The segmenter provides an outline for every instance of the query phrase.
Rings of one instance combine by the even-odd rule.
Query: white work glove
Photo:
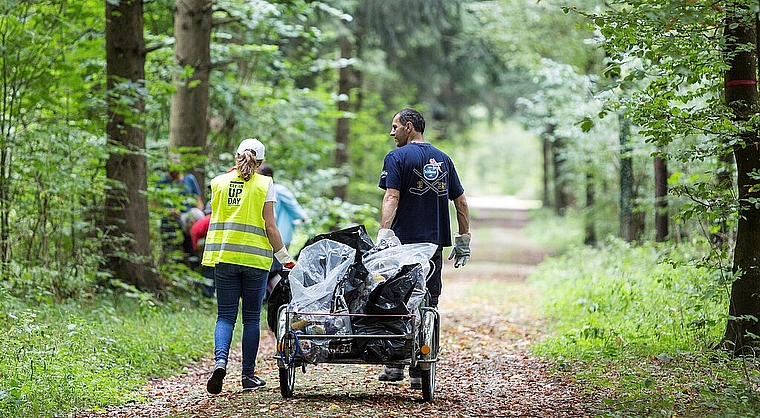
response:
[[[275,258],[282,264],[284,268],[288,269],[292,269],[295,265],[295,263],[289,254],[286,247],[283,247],[274,254]]]
[[[376,241],[375,242],[376,245],[381,243],[380,242],[383,240],[395,237],[395,232],[391,229],[380,229],[378,232]]]
[[[470,248],[471,233],[461,234],[455,234],[455,239],[454,246],[448,258],[450,260],[455,258],[454,267],[457,268],[466,265],[470,258],[471,253]]]

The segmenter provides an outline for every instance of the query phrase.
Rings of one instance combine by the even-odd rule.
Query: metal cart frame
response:
[[[280,306],[278,313],[278,326],[276,331],[277,349],[274,357],[277,361],[281,394],[285,398],[291,398],[294,394],[296,369],[300,368],[305,374],[307,364],[329,363],[336,364],[396,364],[419,368],[421,372],[423,400],[427,402],[434,400],[436,369],[439,351],[440,316],[436,308],[428,307],[424,301],[418,309],[419,322],[415,313],[403,315],[372,315],[362,314],[303,312],[289,311],[287,305]],[[294,330],[292,320],[297,316],[302,317],[364,317],[382,319],[400,318],[411,325],[411,332],[404,334],[387,335],[371,334],[334,335],[305,333],[299,330]],[[376,339],[385,339],[404,340],[407,346],[411,347],[404,359],[385,361],[367,361],[357,356],[352,356],[338,349],[333,358],[311,361],[303,355],[301,344],[312,342],[323,343],[332,341],[345,344],[367,338]]]

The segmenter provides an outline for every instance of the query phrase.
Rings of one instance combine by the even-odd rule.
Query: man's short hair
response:
[[[403,124],[407,122],[411,122],[417,132],[424,135],[425,125],[425,120],[421,113],[415,109],[411,108],[405,108],[400,111],[396,113],[399,117],[399,121]]]

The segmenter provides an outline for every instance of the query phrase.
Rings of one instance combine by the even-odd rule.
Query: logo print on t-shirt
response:
[[[428,180],[432,181],[436,179],[441,172],[441,168],[442,162],[437,162],[434,158],[430,158],[429,163],[425,165],[423,169],[424,177]]]
[[[443,172],[441,168],[442,163],[437,161],[433,158],[431,158],[428,164],[425,165],[421,174],[417,169],[412,170],[420,178],[416,183],[416,187],[410,188],[410,192],[414,194],[421,195],[431,190],[440,196],[445,194],[447,189],[445,179],[447,175],[447,172]]]

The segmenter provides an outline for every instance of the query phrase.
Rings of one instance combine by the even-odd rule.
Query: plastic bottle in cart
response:
[[[339,317],[335,317],[329,319],[326,324],[325,329],[326,333],[330,335],[343,334],[347,334],[347,330],[345,328],[345,324],[343,318]]]
[[[309,321],[302,319],[297,321],[296,321],[291,324],[291,329],[294,330],[301,330],[305,328],[309,322]]]
[[[313,324],[315,325],[310,325],[305,327],[305,333],[311,335],[321,335],[325,334],[325,326],[320,324]]]

